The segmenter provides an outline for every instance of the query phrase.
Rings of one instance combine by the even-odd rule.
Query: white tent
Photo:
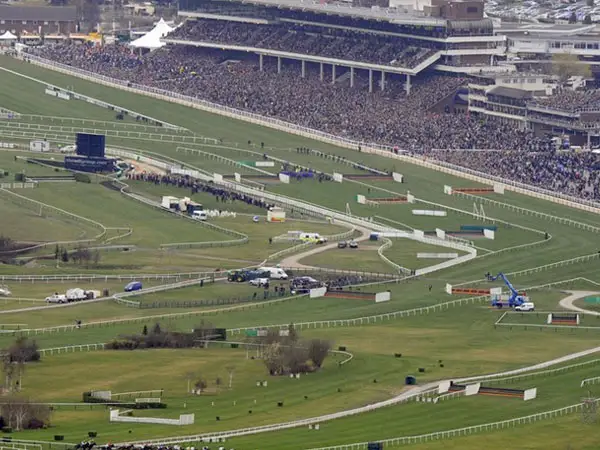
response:
[[[164,43],[160,42],[160,38],[164,37],[166,35],[174,29],[171,27],[161,18],[159,22],[155,26],[153,29],[144,35],[130,43],[130,46],[135,48],[146,49],[154,50],[164,46]]]
[[[17,36],[16,36],[9,31],[6,31],[4,34],[0,35],[0,40],[4,41],[11,40],[16,40],[17,38]]]

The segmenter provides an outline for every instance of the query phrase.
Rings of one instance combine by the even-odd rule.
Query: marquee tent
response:
[[[0,39],[1,41],[16,40],[17,38],[17,36],[16,36],[9,31],[6,31],[4,34],[0,35]]]
[[[166,35],[174,29],[171,27],[161,18],[159,22],[158,22],[153,29],[144,35],[130,43],[130,46],[134,48],[155,50],[162,47],[166,45],[159,40]]]

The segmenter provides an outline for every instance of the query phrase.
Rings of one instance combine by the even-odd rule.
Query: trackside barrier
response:
[[[206,278],[187,280],[165,285],[162,285],[148,288],[130,292],[124,292],[113,295],[113,297],[117,303],[120,303],[130,307],[134,307],[141,308],[141,302],[128,300],[129,297],[132,297],[160,292],[192,286],[202,283],[209,283],[226,280],[226,277],[216,279],[214,276],[210,278]]]
[[[504,275],[511,276],[517,276],[528,275],[534,273],[536,273],[574,264],[600,259],[600,253],[595,253],[573,258],[572,258],[536,267],[513,272],[507,273]],[[455,287],[478,283],[487,282],[485,278],[461,283],[453,285]],[[571,280],[576,280],[580,278],[576,278]]]
[[[200,316],[237,310],[245,310],[255,308],[260,308],[301,298],[308,296],[303,294],[266,301],[236,305],[224,308],[210,309],[186,312],[155,315],[91,322],[84,322],[79,325],[74,324],[70,325],[61,325],[52,327],[40,328],[28,328],[16,330],[6,330],[1,333],[5,335],[22,336],[33,336],[41,334],[48,334],[66,332],[86,328],[100,328],[125,324],[147,323],[151,321],[175,319]]]
[[[377,252],[380,258],[381,259],[399,273],[411,274],[411,270],[397,264],[392,261],[384,255],[384,252],[393,246],[393,242],[388,238],[384,238],[384,244],[377,249]]]
[[[384,313],[377,315],[348,319],[327,320],[310,322],[302,322],[294,323],[294,326],[300,330],[307,329],[314,329],[329,328],[349,326],[359,326],[379,323],[388,320],[427,314],[434,312],[446,310],[453,307],[479,303],[489,301],[489,295],[484,295],[480,296],[466,297],[429,306],[397,311],[388,313]],[[264,325],[248,327],[228,329],[227,331],[233,335],[243,333],[247,330],[252,330],[258,328],[264,328],[287,329],[290,324],[278,324],[276,325]],[[542,289],[574,282],[581,280],[586,281],[582,278],[571,279],[524,288],[528,291]],[[369,285],[382,284],[383,283],[373,283]],[[391,280],[391,282],[397,282],[397,280]],[[370,284],[364,284],[363,287]]]
[[[121,131],[139,131],[159,133],[166,133],[170,132],[186,134],[194,134],[190,131],[181,127],[175,128],[162,127],[151,125],[147,125],[139,123],[108,121],[71,117],[51,116],[31,114],[18,114],[14,119],[22,119],[31,122],[58,122],[62,124],[68,123],[73,124],[78,124],[95,128],[100,127],[104,129],[121,129]],[[0,115],[2,114],[0,110]],[[5,118],[1,116],[0,118]]]
[[[600,377],[595,377],[591,378],[583,379],[580,386],[583,387],[587,385],[591,385],[600,383]]]
[[[362,152],[371,153],[390,158],[398,159],[437,171],[468,179],[487,185],[491,180],[508,190],[571,207],[596,213],[600,213],[600,204],[547,190],[534,186],[508,180],[495,176],[436,160],[431,161],[431,157],[420,157],[403,153],[394,154],[394,147],[356,141],[344,138],[286,122],[281,120],[262,116],[248,112],[231,108],[164,90],[131,83],[62,64],[32,55],[12,55],[19,59],[23,59],[29,62],[42,67],[111,87],[210,112],[306,137],[357,151],[360,147]]]
[[[45,85],[47,89],[64,94],[66,94],[75,99],[84,101],[91,104],[136,117],[136,116],[154,123],[159,123],[166,128],[170,128],[176,130],[182,128],[164,121],[147,116],[143,114],[114,105],[88,96],[64,89],[22,74],[10,70],[2,67],[2,70]]]
[[[419,435],[380,440],[376,441],[388,446],[399,445],[418,444],[470,435],[472,434],[510,428],[520,425],[525,425],[534,423],[542,420],[546,420],[571,414],[581,411],[584,407],[584,403],[579,403],[562,408],[507,420],[489,423],[449,430]],[[357,443],[334,446],[315,448],[311,450],[367,450],[368,442]],[[600,399],[595,399],[594,402],[597,405]]]
[[[532,379],[541,376],[555,375],[589,366],[595,366],[600,364],[600,359],[592,359],[594,360],[586,361],[581,363],[573,364],[562,367],[540,371],[533,372],[506,377],[499,378],[491,376],[490,378],[483,378],[479,380],[488,385],[498,383],[509,383]],[[582,381],[582,387],[584,385]]]
[[[520,213],[520,214],[532,216],[548,220],[550,222],[554,222],[596,233],[600,233],[600,228],[592,225],[573,220],[568,218],[556,216],[517,206],[507,203],[498,201],[485,197],[483,197],[466,193],[459,193],[454,190],[453,193],[468,199],[472,199],[481,202],[499,207]]]
[[[370,230],[386,231],[389,229],[381,225],[332,210],[327,209],[320,206],[275,194],[257,190],[250,187],[224,180],[216,181],[213,176],[196,172],[194,176],[205,181],[221,184],[234,191],[242,192],[246,195],[269,199],[275,203],[285,205],[289,208],[305,211],[309,214],[314,214],[321,217],[327,217],[365,229]],[[468,261],[475,258],[478,255],[476,249],[460,243],[441,240],[414,234],[407,234],[405,237],[425,243],[457,249],[467,253],[466,255],[437,264],[437,265],[417,270],[417,275],[422,275],[454,266]],[[397,265],[384,256],[382,251],[378,251],[380,257],[389,264],[396,268]],[[153,203],[143,197],[132,194],[128,194],[139,198],[140,201]],[[127,152],[129,157],[134,159],[140,156],[133,153]],[[154,159],[146,158],[149,164],[153,164]],[[126,194],[125,187],[121,191]],[[405,268],[397,269],[401,271]],[[125,186],[127,184],[120,182]],[[155,206],[160,207],[157,203]]]
[[[85,223],[100,230],[100,233],[95,236],[91,239],[87,239],[70,241],[63,241],[49,242],[15,250],[10,250],[2,252],[4,254],[17,254],[22,252],[31,251],[36,249],[59,245],[87,244],[97,241],[107,234],[107,228],[99,222],[71,213],[67,211],[29,198],[0,187],[0,196],[3,196],[10,201],[25,204],[29,207],[33,206],[41,210],[46,209],[58,214],[66,216],[77,221]]]
[[[0,281],[15,281],[21,283],[33,283],[37,282],[54,283],[58,282],[61,283],[75,281],[87,282],[98,281],[107,281],[111,280],[124,281],[164,280],[174,279],[178,280],[182,279],[191,278],[212,277],[220,275],[220,272],[188,272],[190,273],[150,274],[124,274],[120,275],[112,274],[68,274],[46,275],[0,275]]]
[[[59,347],[43,349],[38,350],[41,356],[53,355],[57,355],[66,353],[70,353],[88,351],[86,352],[104,350],[106,345],[105,343],[97,343],[93,344],[89,344],[75,345]]]
[[[55,450],[58,449],[70,450],[74,448],[76,444],[69,443],[65,442],[53,442],[33,440],[29,440],[15,439],[13,438],[9,441],[4,441],[0,442],[2,446],[13,450],[22,449],[28,450],[29,449],[38,449],[41,447],[50,449],[54,448]]]

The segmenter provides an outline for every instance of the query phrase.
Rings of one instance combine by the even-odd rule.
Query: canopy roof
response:
[[[6,31],[4,34],[0,35],[0,40],[16,40],[17,38],[17,36],[16,36],[9,31]]]
[[[139,38],[131,42],[130,45],[135,48],[156,49],[166,45],[159,40],[173,30],[172,26],[171,28],[162,18],[159,21],[152,30],[147,33]]]

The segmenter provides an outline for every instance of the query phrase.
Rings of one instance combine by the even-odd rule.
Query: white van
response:
[[[262,267],[257,270],[269,272],[269,275],[270,279],[277,280],[285,280],[289,279],[287,274],[283,269],[274,267]]]
[[[525,302],[515,307],[515,311],[524,311],[522,312],[529,311],[533,311],[535,310],[535,306],[533,302]]]
[[[192,212],[192,218],[197,220],[206,221],[208,217],[206,211],[202,210],[197,210]]]

